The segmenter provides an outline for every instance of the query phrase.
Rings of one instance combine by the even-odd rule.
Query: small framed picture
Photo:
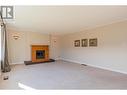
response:
[[[81,40],[82,46],[83,47],[87,47],[88,45],[88,39],[83,39]]]
[[[89,39],[89,46],[93,47],[97,47],[97,38],[92,38],[94,39]]]
[[[80,47],[80,40],[75,40],[74,43],[75,48],[76,47]]]

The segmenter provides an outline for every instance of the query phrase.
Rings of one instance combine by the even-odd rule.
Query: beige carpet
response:
[[[12,70],[9,74],[8,72],[9,78],[9,80],[1,80],[0,83],[0,89],[41,89],[82,89],[127,89],[127,75],[119,73],[109,71],[96,68],[88,66],[84,66],[79,64],[76,64],[64,61],[56,61],[56,62],[40,64],[32,65],[18,65],[12,66]]]

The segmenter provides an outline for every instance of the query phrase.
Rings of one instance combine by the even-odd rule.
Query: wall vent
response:
[[[86,64],[82,64],[80,65],[87,66]]]

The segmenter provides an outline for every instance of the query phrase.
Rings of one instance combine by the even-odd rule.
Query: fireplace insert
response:
[[[45,57],[45,50],[36,50],[36,59],[44,59]]]

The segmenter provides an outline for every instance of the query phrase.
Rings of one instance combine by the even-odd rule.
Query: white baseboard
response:
[[[10,65],[15,65],[20,64],[24,64],[24,62],[17,62],[15,63],[10,63]]]
[[[85,62],[81,62],[73,60],[63,58],[59,58],[62,60],[75,63],[80,64],[85,64],[89,66],[98,68],[111,71],[120,73],[125,74],[127,74],[127,72],[126,72],[119,70],[109,68],[96,65],[84,63]]]

